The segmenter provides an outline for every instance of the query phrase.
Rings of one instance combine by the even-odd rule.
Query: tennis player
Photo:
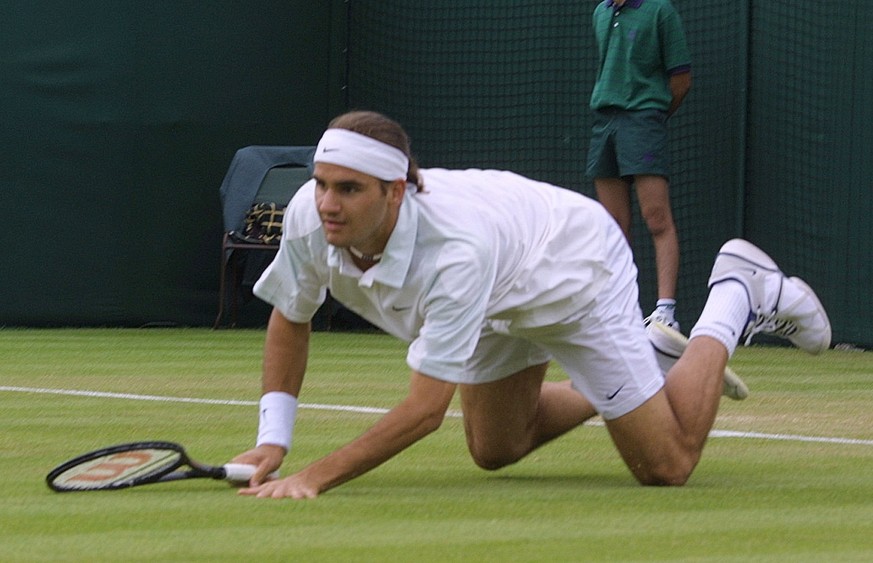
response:
[[[830,324],[814,292],[797,278],[786,278],[768,256],[745,240],[726,242],[713,267],[710,297],[681,357],[664,378],[644,326],[631,251],[619,227],[600,204],[579,194],[503,171],[418,169],[402,126],[380,114],[354,111],[333,120],[317,146],[313,179],[297,192],[286,211],[280,251],[254,288],[257,295],[274,306],[266,334],[257,446],[233,460],[259,466],[244,494],[276,498],[310,498],[373,469],[438,428],[458,388],[468,446],[475,464],[492,471],[518,461],[537,448],[600,413],[622,458],[638,481],[646,485],[683,485],[697,464],[719,405],[725,367],[739,340],[763,331],[786,337],[812,354],[830,346]],[[407,396],[360,437],[284,479],[266,480],[291,449],[293,426],[307,362],[311,320],[328,291],[346,307],[390,334],[409,342],[407,361],[412,373]],[[553,358],[570,376],[567,382],[544,382],[547,366]]]

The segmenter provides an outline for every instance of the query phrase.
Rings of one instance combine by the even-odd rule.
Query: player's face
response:
[[[316,204],[327,241],[334,246],[345,248],[352,246],[364,253],[375,254],[383,250],[394,227],[405,188],[405,182],[399,181],[389,183],[355,170],[333,164],[317,163],[314,169]]]

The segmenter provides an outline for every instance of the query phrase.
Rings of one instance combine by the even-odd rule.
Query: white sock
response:
[[[726,280],[715,285],[711,288],[709,296],[700,317],[690,333],[690,339],[699,336],[709,336],[719,341],[726,347],[729,357],[731,357],[749,320],[750,307],[746,290],[740,282],[732,280]]]
[[[655,311],[660,313],[665,318],[675,322],[676,299],[662,298],[657,300]]]

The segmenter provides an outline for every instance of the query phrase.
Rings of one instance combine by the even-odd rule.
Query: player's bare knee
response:
[[[472,457],[475,464],[480,468],[489,471],[495,471],[512,464],[517,460],[507,456],[496,456],[492,455],[484,456],[474,454]]]
[[[690,477],[694,467],[693,464],[682,462],[664,462],[648,468],[639,468],[634,473],[640,483],[645,486],[681,486],[685,485]]]
[[[684,486],[687,482],[690,475],[677,473],[678,474],[665,474],[649,475],[644,478],[639,478],[640,483],[645,486]]]
[[[523,457],[524,454],[512,448],[501,448],[499,449],[491,447],[479,448],[471,446],[470,451],[471,456],[475,464],[482,469],[490,471],[494,471],[513,464]]]

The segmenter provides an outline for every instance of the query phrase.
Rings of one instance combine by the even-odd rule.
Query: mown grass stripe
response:
[[[82,390],[20,387],[14,386],[0,386],[0,391],[89,397],[149,401],[221,405],[230,406],[258,406],[256,401],[163,396]],[[873,440],[869,440],[834,437],[827,437],[722,430],[713,429],[710,433],[710,437],[719,438],[735,438],[823,443],[873,446]],[[386,414],[390,409],[362,406],[321,404],[317,403],[301,403],[299,408],[371,414]],[[461,413],[449,410],[447,417],[460,417]],[[603,425],[595,422],[590,424]]]

